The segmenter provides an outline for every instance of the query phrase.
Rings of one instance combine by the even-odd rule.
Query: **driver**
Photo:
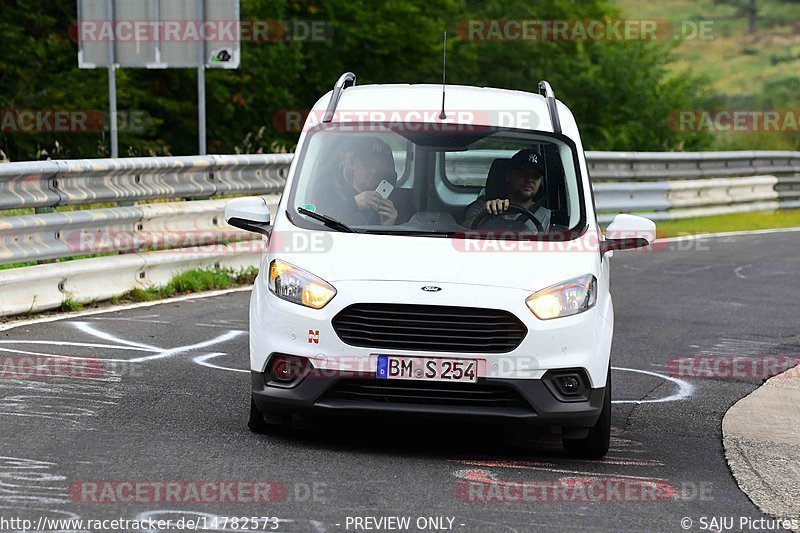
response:
[[[541,188],[545,170],[541,155],[534,150],[526,149],[513,154],[505,175],[507,198],[486,199],[485,194],[481,194],[474,202],[467,207],[464,225],[470,227],[472,223],[484,210],[493,215],[501,215],[506,212],[511,204],[530,210],[535,204],[535,199]],[[550,222],[550,210],[541,206],[532,214],[542,225],[546,232]],[[528,229],[537,230],[535,224],[520,213],[507,214],[506,219],[523,221]]]

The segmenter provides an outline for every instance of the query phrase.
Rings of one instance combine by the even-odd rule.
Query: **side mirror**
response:
[[[609,251],[620,250],[634,249],[648,246],[654,242],[656,237],[656,224],[652,221],[644,217],[626,214],[620,214],[615,217],[611,223],[606,229],[605,234],[605,238],[600,245],[601,255]]]
[[[224,215],[227,223],[242,230],[268,235],[272,228],[270,213],[265,200],[259,197],[245,197],[231,200],[226,205]]]

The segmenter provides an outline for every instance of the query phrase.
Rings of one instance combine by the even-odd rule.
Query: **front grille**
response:
[[[483,384],[422,381],[382,380],[342,380],[335,385],[323,396],[323,400],[344,400],[400,404],[423,404],[428,405],[497,408],[518,408],[530,411],[530,406],[517,391],[508,386]]]
[[[525,325],[511,313],[501,310],[460,307],[399,304],[354,304],[342,310],[332,320],[333,328],[342,341],[352,346],[419,351],[438,351],[472,353],[502,353],[512,351],[521,343],[527,333]]]

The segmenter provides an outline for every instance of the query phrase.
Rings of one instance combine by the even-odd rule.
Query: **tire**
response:
[[[599,419],[594,426],[590,428],[587,437],[582,439],[563,439],[562,443],[565,451],[572,457],[588,459],[598,459],[602,458],[607,454],[610,445],[611,423],[611,374],[609,369],[606,384],[603,406]]]
[[[251,432],[258,434],[273,434],[284,430],[291,425],[291,419],[289,416],[269,415],[270,423],[265,420],[265,413],[260,411],[251,395],[251,402],[249,419],[247,425]]]

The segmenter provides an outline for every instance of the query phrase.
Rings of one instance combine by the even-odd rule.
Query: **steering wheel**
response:
[[[484,211],[475,218],[470,226],[470,229],[476,229],[488,219],[496,217],[501,217],[507,214],[518,213],[523,215],[535,225],[538,232],[543,233],[545,229],[541,223],[534,215],[542,206],[542,204],[537,202],[532,206],[530,210],[517,205],[511,204],[503,214],[499,215],[494,215],[487,211]]]

